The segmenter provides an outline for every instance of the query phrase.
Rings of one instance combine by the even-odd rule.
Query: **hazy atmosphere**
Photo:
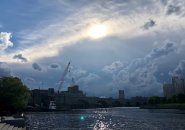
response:
[[[65,90],[71,83],[73,77],[75,82],[87,95],[106,97],[117,97],[119,89],[125,89],[125,97],[138,96],[151,96],[155,95],[162,96],[162,85],[167,82],[171,82],[171,75],[177,75],[183,77],[185,76],[185,13],[185,0],[77,0],[31,0],[33,1],[19,0],[13,1],[1,0],[0,7],[0,77],[12,75],[21,78],[26,85],[31,89],[38,88],[47,88],[51,87],[58,88],[58,84],[66,66],[69,61],[71,62],[70,71],[67,75],[62,90]]]

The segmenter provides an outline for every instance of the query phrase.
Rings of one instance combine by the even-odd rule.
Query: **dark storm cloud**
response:
[[[168,5],[166,10],[166,14],[169,15],[174,14],[179,15],[180,14],[182,10],[181,11],[181,6],[173,5]]]
[[[53,69],[56,69],[60,67],[60,65],[56,63],[52,63],[49,67]]]
[[[23,58],[22,54],[16,54],[18,55],[14,55],[13,58],[14,59],[20,60],[22,62],[27,62],[28,61],[24,56]]]
[[[6,63],[4,63],[0,62],[0,77],[4,77],[9,76],[11,75],[11,71],[10,70],[7,66]]]
[[[38,71],[42,71],[42,69],[38,63],[33,63],[32,66],[32,68]]]
[[[143,28],[147,30],[150,29],[150,28],[155,26],[156,24],[157,23],[153,20],[151,19],[143,25]]]

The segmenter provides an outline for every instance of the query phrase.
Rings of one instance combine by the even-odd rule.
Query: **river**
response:
[[[30,130],[185,130],[185,111],[181,110],[163,109],[151,109],[127,108],[111,108],[107,109],[94,109],[80,110],[76,110],[68,112],[52,112],[46,113],[42,112],[38,113],[27,113],[26,115]]]

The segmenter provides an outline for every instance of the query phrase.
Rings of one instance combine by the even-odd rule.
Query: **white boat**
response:
[[[50,101],[49,108],[49,110],[56,110],[56,102],[54,101]]]

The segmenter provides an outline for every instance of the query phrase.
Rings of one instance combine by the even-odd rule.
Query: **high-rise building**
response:
[[[185,94],[185,88],[184,79],[179,77],[172,77],[172,85],[174,88],[174,92],[176,96],[177,94],[181,93]]]
[[[172,97],[173,95],[184,94],[185,94],[185,83],[184,79],[176,76],[174,77],[172,77],[172,84],[164,84],[163,87],[163,92],[165,97]]]
[[[174,88],[172,84],[164,84],[163,87],[163,92],[165,97],[169,97],[168,98],[173,96],[174,94]]]
[[[121,99],[121,100],[125,98],[124,91],[125,90],[119,90],[119,99]]]

